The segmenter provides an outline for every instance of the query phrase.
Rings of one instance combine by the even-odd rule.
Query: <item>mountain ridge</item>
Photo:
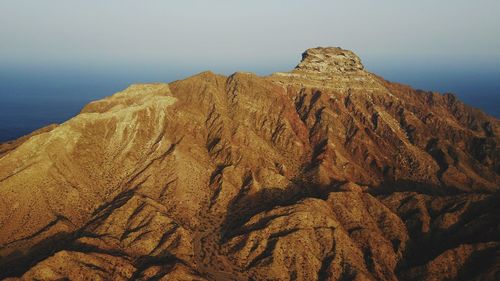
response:
[[[455,96],[413,90],[407,86],[389,82],[365,70],[355,53],[338,48],[312,48],[303,53],[302,60],[294,70],[262,77],[249,73],[238,72],[228,76],[205,72],[172,83],[136,84],[112,96],[86,105],[78,116],[62,124],[43,129],[29,137],[0,146],[0,267],[8,269],[1,277],[18,277],[25,279],[91,278],[125,280],[250,280],[438,280],[471,277],[485,280],[498,275],[498,209],[498,194],[500,178],[499,120],[462,104]],[[480,271],[473,271],[479,260],[484,264]]]

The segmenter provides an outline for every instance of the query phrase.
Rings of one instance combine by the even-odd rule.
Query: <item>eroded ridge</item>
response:
[[[500,179],[499,121],[464,104],[451,94],[416,91],[407,86],[389,82],[367,71],[353,52],[337,48],[314,48],[306,51],[296,69],[263,77],[241,71],[228,77],[207,72],[167,84],[136,84],[113,96],[88,104],[78,116],[62,124],[44,128],[18,140],[0,145],[0,278],[28,280],[445,280],[498,280],[500,246],[498,194]]]

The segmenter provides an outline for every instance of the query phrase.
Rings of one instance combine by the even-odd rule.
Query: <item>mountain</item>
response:
[[[498,280],[500,276],[500,148],[500,121],[464,104],[453,95],[419,91],[384,79],[367,71],[354,53],[338,48],[312,48],[303,53],[302,60],[294,70],[263,77],[241,71],[228,77],[207,72],[167,84],[137,84],[109,97],[89,104],[75,117],[62,124],[44,128],[18,140],[0,145],[0,277],[9,280],[115,280]]]

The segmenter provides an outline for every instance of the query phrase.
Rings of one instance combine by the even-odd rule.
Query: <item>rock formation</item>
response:
[[[75,117],[62,124],[44,128],[18,140],[0,145],[0,277],[9,280],[376,280],[498,280],[500,276],[500,206],[499,202],[500,172],[500,121],[463,104],[454,95],[420,91],[384,79],[366,71],[355,53],[337,48],[314,48],[306,51],[295,70],[263,77],[248,73],[236,73],[228,77],[207,72],[167,84],[136,84],[110,97],[90,103]]]

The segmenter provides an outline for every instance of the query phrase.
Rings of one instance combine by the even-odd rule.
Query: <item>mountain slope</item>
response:
[[[106,99],[89,103],[76,118],[0,147],[0,259],[1,277],[17,277],[27,280],[84,279],[151,280],[393,280],[496,279],[499,274],[499,213],[498,194],[500,178],[499,121],[463,104],[452,95],[418,91],[383,79],[366,71],[355,53],[337,48],[317,48],[307,50],[298,66],[290,72],[261,77],[248,73],[236,73],[228,77],[207,72],[173,83],[135,85]]]

